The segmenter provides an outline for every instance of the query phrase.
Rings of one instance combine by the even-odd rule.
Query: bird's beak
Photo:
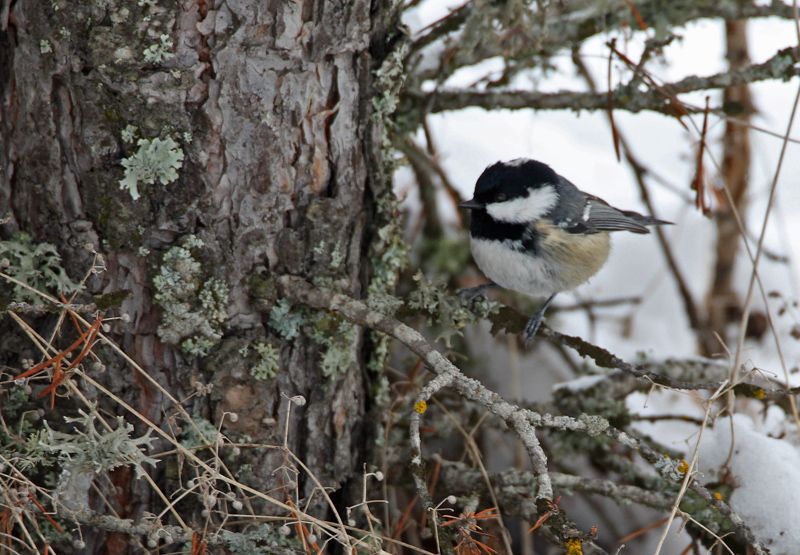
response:
[[[459,204],[459,207],[467,209],[479,209],[484,208],[484,204],[481,203],[473,199],[469,199],[471,200],[464,201]]]

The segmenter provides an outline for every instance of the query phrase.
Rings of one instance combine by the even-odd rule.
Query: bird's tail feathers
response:
[[[623,211],[624,214],[638,223],[644,226],[670,225],[674,225],[674,222],[663,220],[649,216],[643,215],[636,212],[630,211]]]

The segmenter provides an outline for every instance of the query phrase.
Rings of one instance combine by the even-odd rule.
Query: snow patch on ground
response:
[[[601,374],[599,375],[589,375],[580,377],[569,381],[558,383],[553,386],[553,390],[566,389],[573,393],[589,389],[609,376],[606,374]]]
[[[785,440],[774,439],[757,430],[749,417],[737,414],[733,418],[734,447],[730,468],[736,487],[729,501],[732,507],[750,526],[754,535],[768,547],[773,555],[797,555],[800,544],[800,529],[797,525],[797,509],[800,505],[800,450]],[[706,431],[701,442],[699,468],[709,482],[719,479],[719,473],[726,461],[731,443],[731,427],[729,418],[717,420],[715,427]]]

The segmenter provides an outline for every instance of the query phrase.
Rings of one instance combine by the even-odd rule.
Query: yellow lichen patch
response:
[[[427,410],[427,402],[423,400],[422,400],[415,402],[414,408],[415,412],[416,412],[421,415],[425,413]]]
[[[566,541],[565,544],[566,551],[566,555],[583,555],[582,544],[579,539],[574,538]]]

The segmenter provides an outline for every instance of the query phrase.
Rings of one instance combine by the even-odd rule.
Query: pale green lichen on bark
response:
[[[227,309],[229,290],[227,284],[214,277],[205,277],[201,263],[191,251],[203,247],[203,242],[193,234],[183,238],[180,244],[171,248],[165,253],[158,275],[154,277],[153,282],[156,292],[154,298],[163,310],[162,318],[158,330],[158,335],[164,342],[180,346],[185,353],[197,356],[206,356],[222,337],[223,327],[227,319]]]
[[[66,424],[76,424],[70,433],[54,430],[44,421],[44,428],[30,435],[27,439],[22,452],[15,453],[6,451],[4,456],[14,461],[22,469],[57,465],[59,473],[53,497],[58,503],[73,510],[85,509],[89,503],[89,491],[96,475],[124,466],[133,466],[137,477],[145,475],[143,464],[157,465],[157,460],[144,454],[144,449],[152,447],[151,429],[139,438],[130,436],[135,429],[121,417],[117,417],[117,426],[113,429],[97,429],[97,415],[93,409],[89,412],[78,410],[79,417],[64,417]]]
[[[250,373],[256,380],[262,381],[266,381],[274,378],[280,370],[279,363],[280,358],[279,353],[270,343],[263,342],[259,342],[252,345],[258,356],[258,362],[251,368]]]
[[[290,528],[285,525],[279,527],[263,524],[255,528],[252,528],[244,532],[234,532],[222,529],[221,534],[225,547],[234,555],[270,555],[280,548],[302,550],[303,546],[296,536],[291,536]]]
[[[18,232],[10,240],[0,241],[0,270],[28,286],[41,292],[72,293],[79,288],[80,284],[72,281],[61,265],[61,257],[54,245],[44,242],[36,243],[28,233]],[[43,298],[22,285],[14,284],[12,290],[13,298],[7,300],[26,301],[36,304],[43,304]]]
[[[377,232],[369,248],[370,280],[367,289],[367,302],[390,311],[393,303],[387,302],[387,298],[393,297],[400,273],[407,263],[409,247],[404,239],[397,199],[391,187],[391,178],[397,166],[391,135],[396,126],[394,118],[400,97],[400,93],[406,78],[404,60],[408,52],[408,42],[403,40],[387,57],[375,74],[376,89],[381,92],[373,98],[373,120],[380,130],[384,182],[375,188]],[[367,368],[377,373],[382,372],[389,354],[389,337],[382,333],[373,331],[369,334],[373,346],[370,358],[367,362]],[[388,383],[384,378],[377,386],[376,397],[387,399]],[[400,305],[394,304],[395,309]]]
[[[324,376],[332,379],[340,377],[345,374],[350,367],[357,364],[357,348],[359,340],[358,328],[359,327],[342,318],[321,312],[311,332],[311,339],[326,348],[320,363],[320,368]]]
[[[179,177],[177,171],[183,166],[184,153],[178,144],[171,138],[162,139],[158,138],[150,139],[139,139],[137,151],[127,158],[122,159],[121,163],[125,170],[124,178],[119,181],[120,188],[128,191],[132,199],[136,200],[140,197],[139,184],[152,184],[159,181],[163,186],[173,182]]]
[[[166,34],[161,34],[159,37],[159,42],[151,44],[143,52],[145,62],[156,64],[174,57],[174,53],[171,51],[174,45],[172,39]]]
[[[285,339],[290,340],[299,336],[301,327],[305,322],[304,317],[298,311],[293,311],[291,303],[286,299],[280,299],[275,303],[270,311],[269,321],[268,322],[271,328],[275,330],[279,335]]]
[[[315,255],[321,257],[325,256],[330,251],[330,270],[338,270],[340,269],[345,258],[338,243],[334,243],[333,248],[329,250],[323,240],[312,249]]]
[[[125,128],[121,132],[121,137],[124,143],[133,143],[135,137],[138,132],[138,127],[132,124],[127,124]]]
[[[685,471],[681,473],[681,466],[687,464],[683,461],[674,459],[664,455],[658,459],[654,465],[655,469],[663,476],[668,479],[675,482],[680,482],[684,477]]]
[[[142,465],[146,463],[155,466],[158,461],[143,454],[143,447],[151,448],[153,440],[149,428],[143,437],[131,438],[134,427],[118,416],[116,429],[99,431],[96,426],[96,414],[78,410],[80,417],[63,417],[66,423],[79,425],[74,427],[72,433],[65,433],[51,429],[45,420],[45,435],[40,437],[39,446],[45,451],[57,454],[62,463],[74,467],[86,467],[97,473],[128,465],[133,465],[138,477],[145,473]]]
[[[192,423],[186,423],[180,436],[180,444],[189,449],[216,445],[224,439],[216,426],[208,420],[196,414],[192,416]]]

